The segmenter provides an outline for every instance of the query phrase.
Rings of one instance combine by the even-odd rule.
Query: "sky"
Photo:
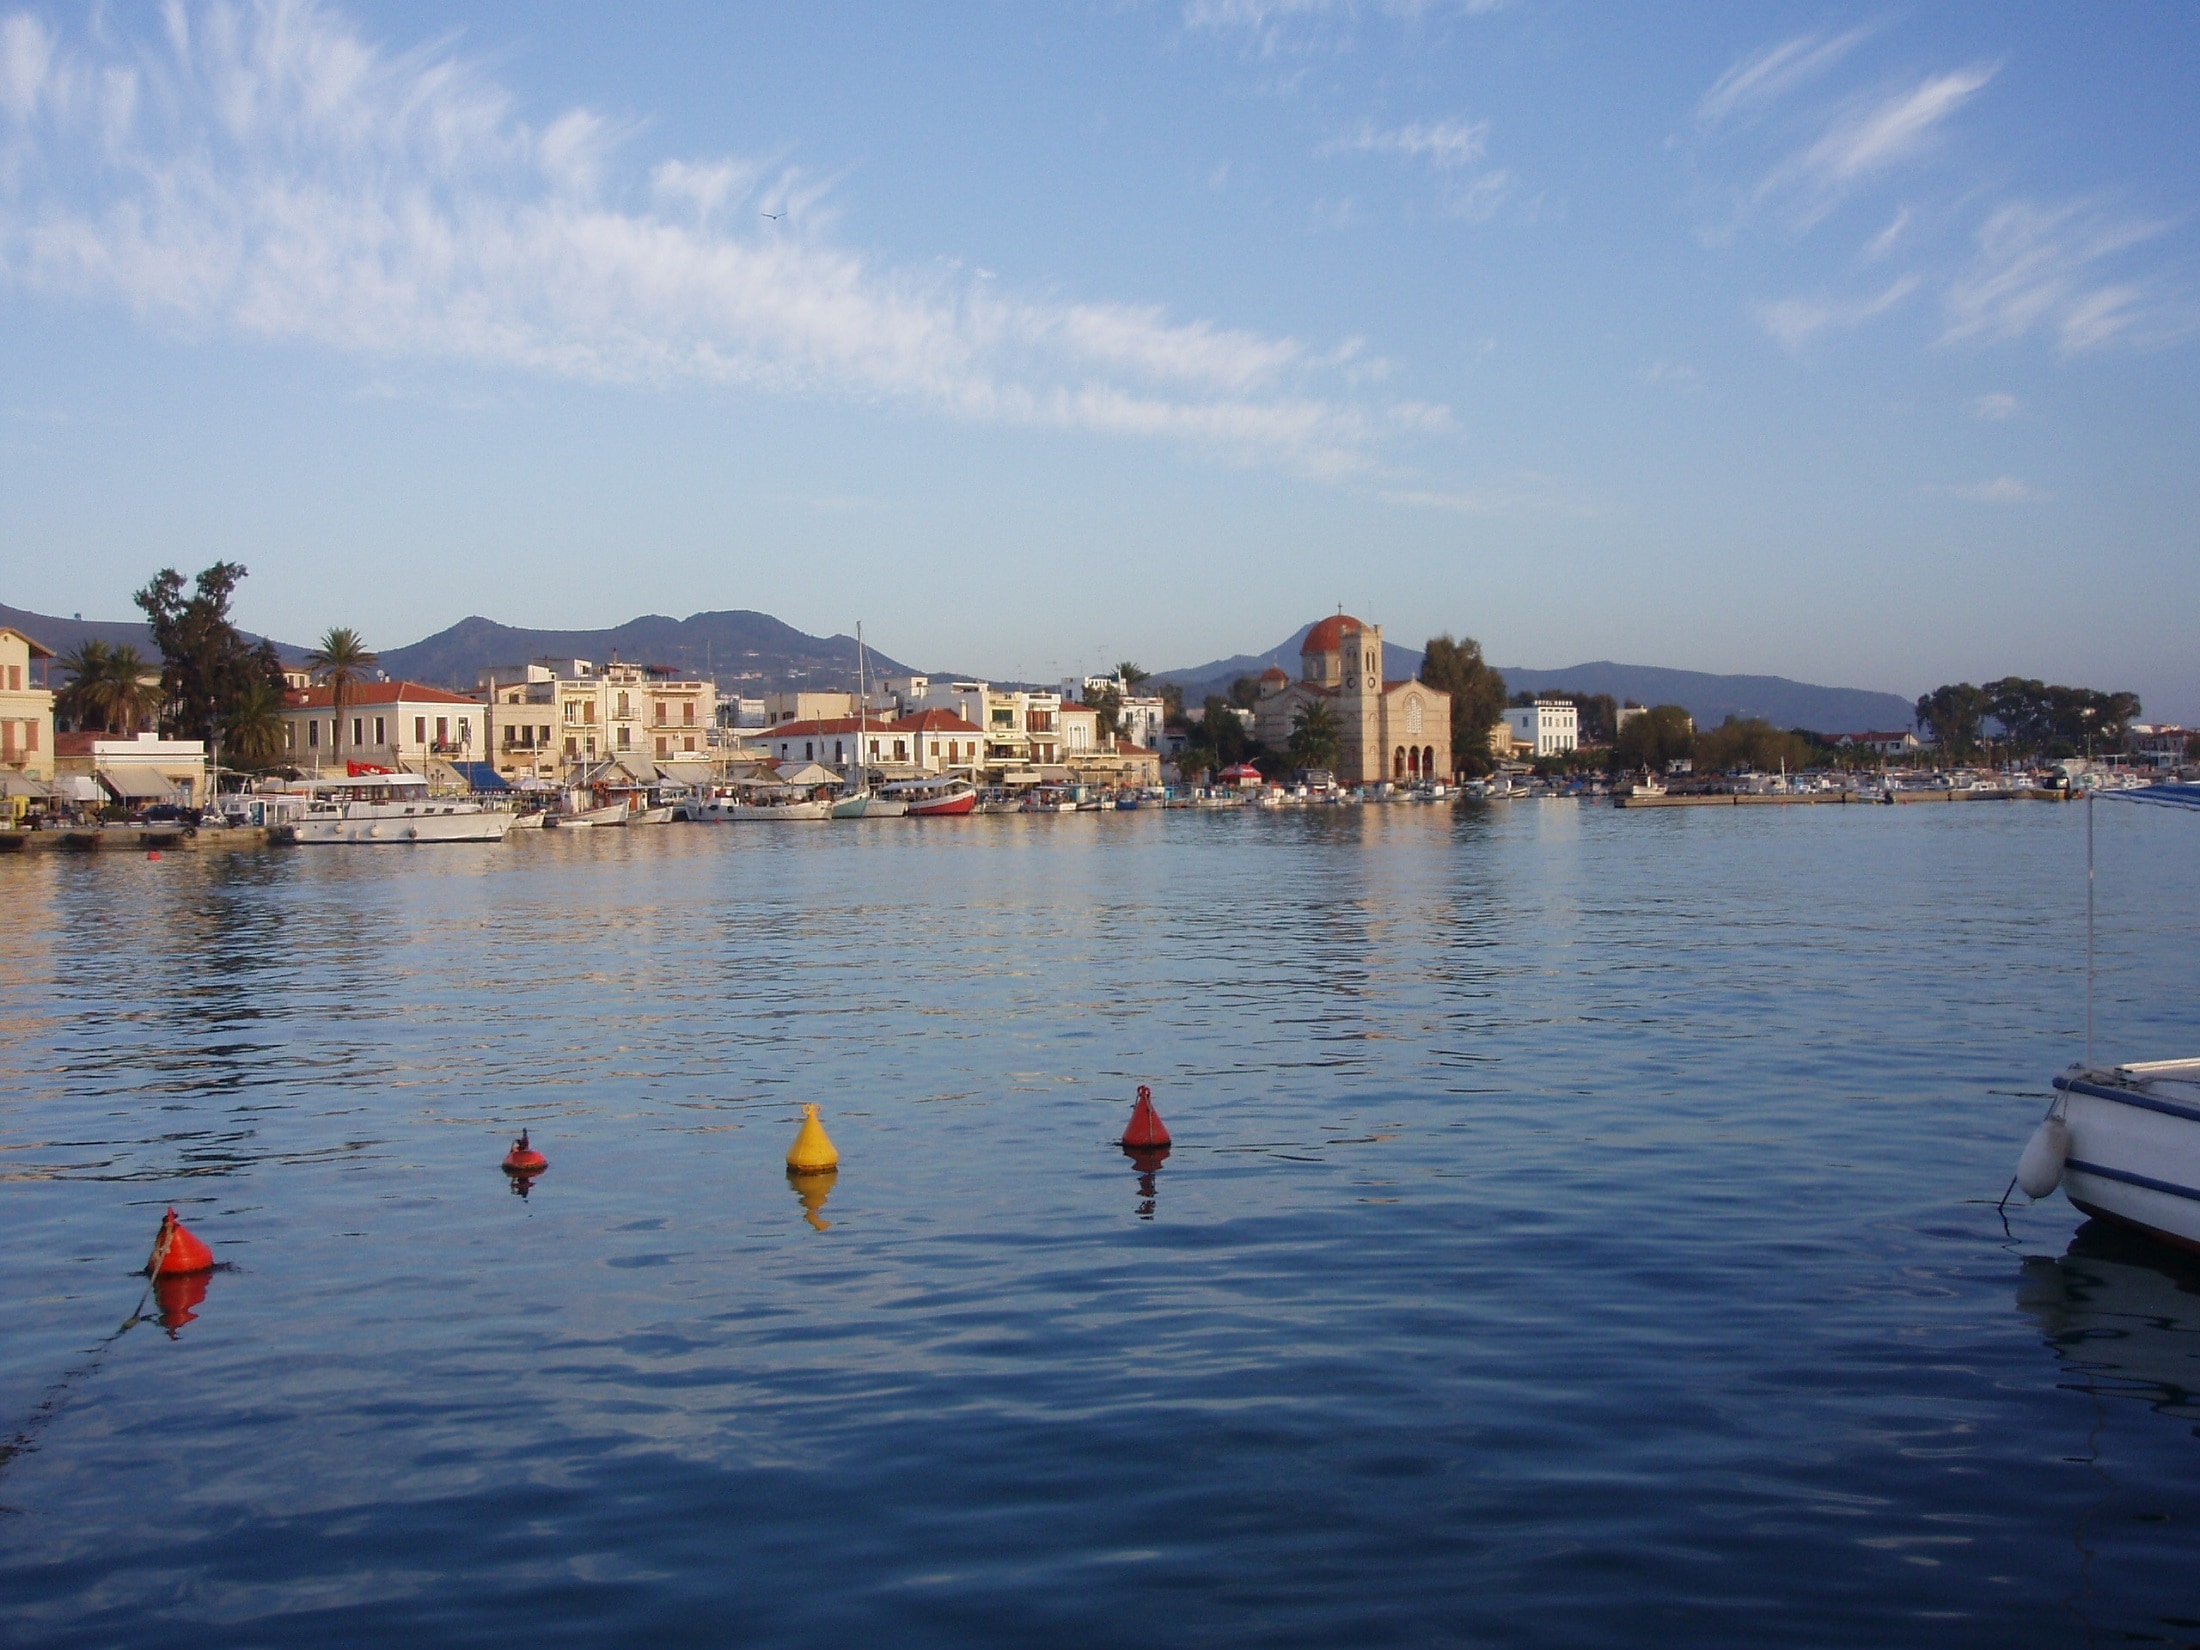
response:
[[[2199,720],[2200,9],[2180,5],[1588,6],[1556,0],[1201,0],[787,7],[527,3],[0,4],[0,601],[111,619],[158,567],[243,561],[240,621],[292,641],[344,624],[395,647],[475,613],[523,626],[594,628],[644,613],[756,607],[813,633],[853,631],[914,665],[1039,680],[1128,658],[1162,669],[1265,648],[1340,605],[1401,642],[1471,634],[1495,662],[1547,668],[1598,658],[1917,692],[2011,673],[2141,692],[2151,714]]]

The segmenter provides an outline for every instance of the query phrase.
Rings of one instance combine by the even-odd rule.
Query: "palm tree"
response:
[[[106,691],[110,728],[118,727],[123,734],[133,734],[160,713],[162,702],[159,673],[149,666],[133,645],[125,643],[110,648],[107,660],[108,685]]]
[[[263,768],[272,767],[281,756],[284,700],[281,688],[271,678],[257,677],[244,684],[224,728],[224,736],[234,757],[242,764]]]
[[[56,710],[81,727],[89,728],[96,724],[103,731],[109,729],[105,693],[111,679],[109,666],[110,650],[106,643],[93,638],[62,654],[57,663],[70,679],[56,696]]]
[[[331,689],[332,719],[332,756],[341,756],[343,707],[347,688],[364,679],[365,671],[376,663],[377,656],[369,650],[357,632],[347,627],[336,627],[330,629],[306,658],[307,667]]]
[[[1124,695],[1133,695],[1141,684],[1151,678],[1151,673],[1141,668],[1134,662],[1126,660],[1118,663],[1116,667],[1116,674],[1123,686]]]
[[[1294,718],[1289,743],[1291,759],[1303,770],[1332,768],[1340,747],[1340,741],[1334,718],[1327,704],[1317,701],[1304,706]]]

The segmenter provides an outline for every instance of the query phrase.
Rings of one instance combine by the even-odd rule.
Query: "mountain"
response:
[[[379,653],[379,668],[390,677],[471,689],[485,668],[559,658],[582,658],[600,664],[616,659],[632,664],[662,665],[716,679],[722,686],[754,694],[781,688],[854,688],[857,676],[857,642],[844,634],[823,639],[803,633],[766,614],[743,610],[695,613],[684,620],[650,614],[606,630],[536,630],[511,627],[475,615],[421,641]],[[872,674],[907,674],[910,668],[872,649],[866,649]]]
[[[66,654],[88,640],[98,640],[111,646],[127,644],[135,648],[146,661],[157,663],[159,655],[153,644],[150,626],[140,621],[103,621],[41,614],[0,604],[0,625],[15,628],[58,654]],[[306,650],[278,640],[277,648],[287,663],[300,662]],[[245,632],[247,640],[256,644],[263,638]]]
[[[1775,676],[1726,675],[1594,660],[1557,670],[1499,667],[1510,691],[1571,690],[1649,705],[1676,704],[1686,709],[1700,727],[1714,727],[1730,717],[1762,717],[1777,726],[1831,732],[1908,728],[1914,720],[1914,705],[1898,695],[1870,690],[1813,685]],[[1177,683],[1194,704],[1209,693],[1226,693],[1233,679],[1278,665],[1296,677],[1307,625],[1266,653],[1235,656],[1184,669],[1157,673],[1156,680]],[[1419,672],[1422,651],[1385,642],[1385,675],[1394,680]]]

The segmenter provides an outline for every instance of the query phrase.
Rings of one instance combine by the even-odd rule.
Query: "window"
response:
[[[283,748],[287,751],[294,751],[296,747],[296,726],[294,722],[286,721],[284,725]]]
[[[617,745],[620,750],[626,750],[631,748],[631,729],[625,726],[620,726],[617,731]]]
[[[1411,736],[1419,736],[1423,731],[1421,699],[1416,695],[1408,698],[1406,710],[1406,732]]]
[[[435,722],[435,744],[439,747],[449,744],[449,722],[447,717],[436,717]]]
[[[578,701],[568,700],[565,705],[565,721],[569,724],[577,724],[580,718],[580,706]]]
[[[9,691],[21,691],[22,685],[22,667],[15,665],[10,665],[7,670],[7,686]]]
[[[459,743],[463,746],[470,746],[470,718],[461,717],[458,722],[458,731]]]
[[[578,740],[574,737],[567,737],[564,742],[564,753],[569,759],[578,755]]]
[[[815,751],[813,742],[805,742],[805,760],[814,760]]]
[[[655,741],[655,755],[659,758],[665,758],[668,753],[668,741],[664,736],[658,736]]]
[[[351,731],[351,744],[357,748],[365,743],[363,734],[364,718],[355,716],[352,720]]]
[[[834,754],[833,759],[836,764],[845,760],[843,752],[843,742],[835,739],[834,746]]]
[[[654,703],[654,720],[660,726],[665,724],[668,718],[667,713],[668,708],[665,702],[657,699]]]
[[[874,738],[869,741],[869,758],[876,761],[880,754],[880,741]]]
[[[622,690],[617,697],[616,718],[622,720],[627,719],[631,716],[629,695]]]
[[[596,707],[593,701],[587,701],[582,705],[582,720],[584,724],[592,727],[596,723],[595,711]]]
[[[940,754],[940,746],[937,740],[930,741],[930,756],[936,759]]]
[[[307,747],[317,749],[320,743],[318,719],[308,719],[306,723],[307,741]]]
[[[905,762],[907,758],[907,745],[905,740],[897,739],[894,743],[894,754],[893,759],[897,762]]]
[[[374,743],[378,746],[387,745],[386,718],[378,716],[374,720]]]
[[[694,735],[685,735],[683,739],[683,749],[687,752],[693,753],[696,748]]]
[[[425,716],[417,716],[415,720],[413,739],[416,744],[425,744],[427,740],[427,725]]]
[[[694,726],[696,718],[696,706],[694,700],[687,700],[682,703],[683,719],[683,725]]]

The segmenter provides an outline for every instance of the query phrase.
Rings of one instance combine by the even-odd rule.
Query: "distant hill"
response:
[[[615,659],[632,664],[665,666],[714,678],[727,688],[756,693],[787,688],[854,688],[857,676],[857,646],[850,635],[816,638],[758,611],[730,610],[694,614],[683,620],[649,614],[611,629],[589,630],[520,630],[476,615],[409,646],[379,651],[379,668],[390,676],[471,690],[484,668],[555,658],[584,658],[601,665]],[[906,674],[910,668],[872,649],[866,649],[872,674]]]
[[[1898,695],[1870,690],[1813,685],[1775,676],[1725,675],[1597,660],[1556,670],[1499,667],[1510,691],[1571,690],[1651,704],[1678,704],[1702,727],[1715,726],[1730,717],[1760,717],[1776,726],[1834,732],[1908,728],[1915,717],[1912,703]],[[1225,693],[1238,675],[1257,674],[1274,664],[1297,676],[1300,650],[1310,624],[1265,653],[1235,656],[1184,669],[1157,673],[1157,680],[1178,683],[1194,703],[1209,693]],[[1385,675],[1394,680],[1418,673],[1423,652],[1385,641]]]
[[[17,629],[58,654],[66,654],[88,640],[99,640],[111,646],[127,644],[136,648],[147,661],[158,661],[149,626],[141,621],[104,621],[41,614],[0,604],[0,624]],[[286,662],[298,663],[306,649],[278,641],[276,645]],[[263,638],[246,632],[249,641],[256,643]]]

